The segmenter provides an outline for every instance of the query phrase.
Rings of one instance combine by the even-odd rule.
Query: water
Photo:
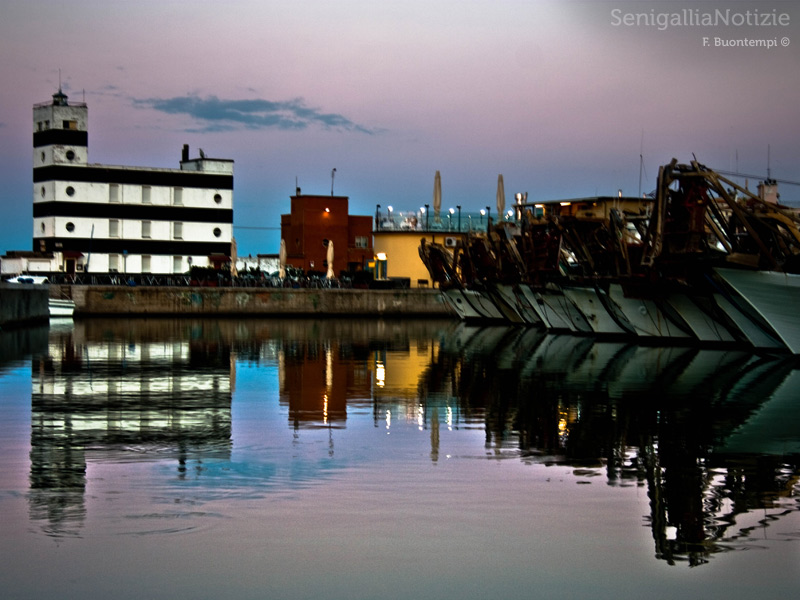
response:
[[[800,578],[800,508],[798,504],[800,440],[800,374],[794,362],[731,351],[626,346],[510,328],[474,328],[447,321],[287,320],[93,320],[0,334],[0,576],[3,598],[327,598],[483,599],[488,597],[595,598],[745,598],[796,593]]]

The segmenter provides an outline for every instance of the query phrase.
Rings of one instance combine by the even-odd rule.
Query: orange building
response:
[[[327,260],[329,242],[333,242],[333,272],[337,278],[342,271],[353,272],[363,270],[373,258],[372,229],[372,216],[349,216],[349,198],[345,196],[299,195],[291,197],[291,213],[281,215],[281,237],[286,246],[288,265],[300,268],[306,272],[313,271],[326,272],[328,267]]]

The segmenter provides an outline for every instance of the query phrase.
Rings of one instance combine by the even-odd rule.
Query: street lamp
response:
[[[425,210],[426,226],[426,230],[430,229],[429,228],[429,204],[425,204]]]
[[[458,230],[460,233],[461,229],[461,205],[457,205],[458,215]]]
[[[375,229],[380,231],[380,211],[381,205],[377,203],[376,208],[376,214],[375,218],[376,220],[376,225]]]

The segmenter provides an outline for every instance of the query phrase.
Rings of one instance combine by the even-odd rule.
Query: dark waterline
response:
[[[748,599],[759,593],[791,593],[796,589],[800,536],[798,461],[800,454],[800,377],[793,361],[728,350],[644,347],[502,327],[477,328],[449,321],[315,320],[97,320],[0,334],[0,574],[7,598],[266,598],[479,598],[519,595],[553,598],[719,597]]]

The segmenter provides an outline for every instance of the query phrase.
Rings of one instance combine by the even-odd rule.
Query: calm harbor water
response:
[[[733,351],[633,346],[503,327],[477,328],[449,321],[289,320],[118,320],[52,322],[50,327],[0,333],[0,579],[5,599],[76,598],[482,599],[487,598],[747,598],[796,594],[800,583],[800,371],[796,362]]]

